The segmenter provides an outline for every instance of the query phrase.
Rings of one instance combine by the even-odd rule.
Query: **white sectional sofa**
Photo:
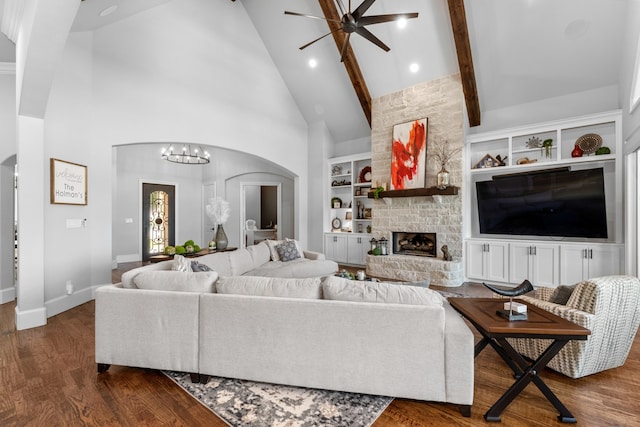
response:
[[[275,248],[279,241],[265,241],[256,245],[233,251],[211,253],[200,257],[189,259],[207,266],[222,276],[239,276],[243,275],[269,277],[294,278],[320,277],[330,275],[338,271],[338,264],[325,258],[324,254],[316,252],[299,249],[301,257],[292,261],[285,262],[280,260]],[[124,287],[132,287],[132,279],[140,273],[157,270],[171,270],[173,263],[172,259],[132,269],[122,274],[121,280]]]
[[[96,360],[99,372],[105,372],[112,364],[192,373],[193,381],[206,381],[210,375],[306,387],[372,394],[458,404],[464,416],[470,415],[474,384],[474,336],[462,319],[436,291],[421,287],[384,283],[351,281],[331,275],[323,278],[278,278],[243,276],[218,276],[218,272],[187,273],[172,271],[144,271],[131,277],[129,289],[122,283],[96,289]]]

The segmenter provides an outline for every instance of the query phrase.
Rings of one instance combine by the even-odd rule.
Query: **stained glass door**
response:
[[[175,187],[170,185],[166,185],[143,183],[143,211],[142,256],[142,260],[148,260],[150,256],[161,254],[164,252],[164,248],[169,245],[174,245],[175,241],[175,226],[174,222],[175,212]]]

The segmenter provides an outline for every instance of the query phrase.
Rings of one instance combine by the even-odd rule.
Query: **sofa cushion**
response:
[[[246,273],[247,276],[277,277],[283,278],[304,278],[328,276],[334,274],[338,269],[338,264],[330,260],[321,260],[313,261],[303,258],[299,258],[292,261],[286,262],[279,261],[275,262],[269,262]]]
[[[548,301],[557,304],[566,305],[573,292],[575,289],[576,285],[566,286],[568,285],[560,285],[555,288]]]
[[[121,279],[121,283],[123,288],[136,288],[136,287],[133,281],[134,277],[143,272],[148,271],[170,271],[172,266],[173,262],[172,260],[160,261],[162,262],[153,263],[140,267],[130,270],[122,274]]]
[[[175,291],[205,293],[210,293],[214,292],[214,285],[219,275],[215,272],[188,272],[170,271],[149,271],[140,273],[133,278],[134,285],[140,289],[154,290]]]
[[[175,271],[186,272],[190,272],[192,271],[191,266],[191,262],[183,256],[181,255],[175,255],[173,261],[172,267],[171,270]]]
[[[253,263],[254,267],[261,266],[271,260],[271,256],[268,244],[265,242],[260,242],[259,244],[250,246],[246,248],[251,256]]]
[[[232,271],[231,264],[229,258],[229,254],[232,252],[218,252],[198,257],[198,262],[206,265],[214,271],[218,272],[219,276],[228,276],[232,275]]]
[[[324,299],[363,302],[370,302],[404,304],[413,305],[435,305],[442,306],[443,302],[442,296],[437,292],[427,288],[421,287],[382,282],[354,281],[334,276],[329,276],[324,279],[322,286]]]
[[[299,252],[297,248],[296,242],[293,240],[287,240],[281,244],[276,246],[276,249],[280,257],[281,261],[286,262],[294,260],[298,258],[301,258],[301,254]]]
[[[229,260],[231,268],[231,276],[238,276],[243,274],[251,270],[255,267],[250,253],[245,249],[239,249],[234,251],[228,252]]]
[[[289,298],[322,299],[322,287],[320,278],[291,279],[245,276],[234,276],[230,277],[221,277],[216,284],[217,293],[224,294],[248,295],[257,296],[268,296]]]

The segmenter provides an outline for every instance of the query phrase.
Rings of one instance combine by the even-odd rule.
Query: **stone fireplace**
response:
[[[436,257],[437,255],[436,233],[416,232],[392,232],[392,253],[398,255],[410,255],[432,257]]]
[[[373,200],[372,207],[372,236],[377,239],[386,238],[390,244],[391,254],[386,256],[367,255],[367,274],[374,276],[406,281],[419,281],[429,279],[432,285],[449,286],[459,286],[464,280],[462,252],[462,199],[460,193],[466,189],[461,188],[457,195],[395,197]],[[440,165],[429,150],[434,141],[448,140],[450,147],[463,147],[463,95],[459,75],[457,74],[413,86],[372,100],[372,185],[390,182],[392,135],[393,125],[427,117],[427,154],[426,187],[435,186],[437,173],[440,169]],[[463,187],[462,152],[458,152],[447,165],[452,186]],[[397,233],[404,233],[403,239],[411,240],[411,236],[421,236],[421,248],[415,252],[396,250],[396,236],[403,236]],[[442,248],[445,244],[454,261],[443,261]]]

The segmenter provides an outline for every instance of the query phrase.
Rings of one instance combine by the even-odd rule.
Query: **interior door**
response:
[[[165,247],[169,245],[174,245],[175,241],[175,186],[158,184],[143,183],[142,214],[143,222],[142,245],[142,258],[144,262],[151,256],[163,253]]]

